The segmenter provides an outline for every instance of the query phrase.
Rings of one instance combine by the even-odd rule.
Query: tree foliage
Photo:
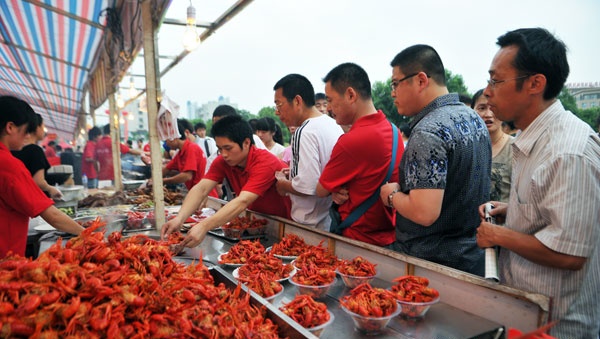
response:
[[[558,97],[562,104],[565,109],[570,111],[577,115],[579,111],[579,109],[577,106],[575,97],[572,96],[566,87],[563,87]]]
[[[448,91],[451,93],[465,94],[471,97],[472,95],[468,90],[467,86],[464,84],[464,80],[461,74],[454,74],[449,70],[445,68],[445,73]]]
[[[373,83],[372,88],[372,98],[376,109],[381,110],[391,122],[398,126],[407,122],[407,118],[398,114],[397,110],[394,104],[393,99],[391,96],[391,77],[385,82],[377,81]]]
[[[589,124],[595,131],[600,132],[600,126],[599,128],[600,120],[600,107],[595,107],[591,108],[585,109],[581,109],[576,113],[575,114],[581,119],[585,122]]]

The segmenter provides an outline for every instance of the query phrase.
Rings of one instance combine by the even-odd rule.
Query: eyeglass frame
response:
[[[399,84],[404,81],[416,76],[422,72],[417,72],[404,77],[398,80],[392,80],[390,84],[392,92],[393,91],[395,91]],[[426,74],[426,75],[429,79],[430,76]]]
[[[495,89],[496,85],[500,83],[503,83],[508,81],[524,79],[532,76],[536,74],[533,73],[531,74],[524,75],[517,77],[508,79],[498,80],[491,79],[487,79],[487,82],[490,87],[490,88]]]

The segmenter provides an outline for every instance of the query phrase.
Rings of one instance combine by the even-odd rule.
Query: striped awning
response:
[[[87,83],[94,66],[97,52],[102,40],[106,18],[105,11],[109,1],[49,0],[39,1],[7,0],[0,0],[0,95],[12,95],[27,101],[37,113],[42,115],[49,132],[56,133],[66,140],[71,140],[78,125],[78,115],[85,114],[84,100]]]

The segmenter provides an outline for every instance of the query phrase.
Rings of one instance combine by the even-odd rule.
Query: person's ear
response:
[[[544,74],[535,74],[524,80],[524,86],[526,86],[528,90],[531,94],[542,94],[545,90],[547,84],[547,80]]]

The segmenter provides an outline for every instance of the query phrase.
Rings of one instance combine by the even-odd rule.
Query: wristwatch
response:
[[[394,194],[398,193],[399,191],[398,189],[394,189],[388,196],[388,201],[387,199],[388,205],[388,207],[393,208],[393,198]]]

